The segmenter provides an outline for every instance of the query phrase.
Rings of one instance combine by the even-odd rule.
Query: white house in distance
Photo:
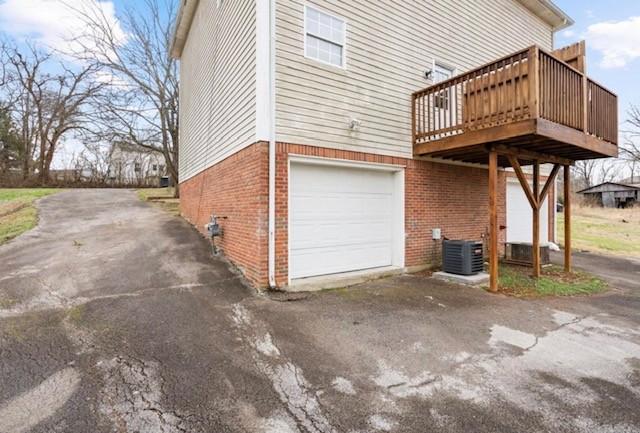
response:
[[[584,76],[584,45],[552,52],[555,32],[572,24],[572,20],[549,0],[424,1],[302,0],[182,0],[170,54],[181,60],[180,117],[180,181],[182,214],[201,231],[212,214],[226,217],[219,245],[254,285],[291,288],[317,277],[357,272],[412,271],[431,265],[439,240],[433,240],[434,229],[449,239],[481,239],[491,232],[491,242],[532,241],[532,208],[540,209],[540,241],[554,241],[554,186],[523,189],[510,168],[514,157],[524,165],[557,164],[553,171],[542,171],[553,179],[561,166],[568,167],[574,160],[610,156],[618,152],[610,121],[595,122],[601,109],[614,107],[615,96]],[[519,173],[524,185],[530,175]]]
[[[114,143],[110,151],[108,180],[114,184],[123,185],[139,185],[160,186],[160,178],[168,176],[163,156],[160,153],[124,143]]]

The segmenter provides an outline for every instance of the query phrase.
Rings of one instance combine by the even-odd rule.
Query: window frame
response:
[[[348,21],[341,16],[328,12],[325,10],[314,5],[306,4],[304,6],[303,40],[304,50],[304,57],[307,59],[340,69],[345,70],[347,69],[347,43]],[[342,48],[342,54],[341,65],[337,65],[309,55],[307,51],[307,39],[310,34],[308,31],[308,9],[312,9],[318,12],[324,14],[334,19],[341,21],[344,25],[344,29],[341,48]],[[311,34],[312,37],[337,45],[335,42],[326,40],[318,36]]]

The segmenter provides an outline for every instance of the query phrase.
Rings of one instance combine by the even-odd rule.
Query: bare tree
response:
[[[597,181],[598,184],[608,182],[612,182],[617,179],[618,171],[618,160],[614,159],[604,159],[599,162],[599,171]]]
[[[96,132],[111,142],[127,142],[162,154],[178,195],[178,90],[178,63],[168,55],[172,36],[172,25],[177,8],[176,0],[144,0],[144,14],[131,7],[126,10],[116,23],[107,17],[102,9],[93,3],[80,6],[68,3],[68,7],[84,19],[86,32],[73,41],[75,46],[82,47],[72,54],[82,61],[94,65],[105,73],[104,77],[111,85],[96,102],[100,106]]]
[[[51,52],[45,52],[29,44],[26,54],[14,46],[5,45],[1,55],[7,60],[13,80],[13,94],[16,95],[13,105],[13,113],[19,120],[21,135],[20,156],[22,163],[23,178],[27,178],[32,171],[32,163],[36,156],[38,172],[41,184],[46,184],[49,179],[50,166],[61,139],[72,131],[80,129],[85,125],[87,113],[84,109],[91,98],[95,96],[106,84],[95,80],[95,75],[98,69],[94,64],[75,68],[67,66],[62,62],[55,65],[59,72],[51,73],[46,71],[53,58]]]
[[[597,160],[582,160],[580,161],[576,161],[573,171],[574,175],[574,180],[577,185],[577,189],[583,189],[588,188],[592,186],[596,171],[597,167]]]
[[[632,105],[628,111],[628,118],[627,123],[631,128],[623,132],[625,137],[623,144],[620,148],[620,157],[631,165],[632,178],[635,173],[636,164],[640,163],[640,106]]]
[[[75,170],[81,175],[88,176],[90,181],[96,184],[102,185],[106,184],[113,171],[112,146],[103,143],[93,142],[84,142],[84,148],[75,159]]]

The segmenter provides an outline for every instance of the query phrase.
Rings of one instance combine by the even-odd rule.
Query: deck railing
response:
[[[589,79],[584,74],[537,47],[531,47],[419,91],[413,94],[412,117],[414,144],[436,140],[470,131],[493,127],[533,118],[543,118],[586,133],[617,145],[617,96]]]
[[[587,113],[587,132],[592,135],[612,143],[617,144],[618,136],[618,121],[617,96],[607,89],[590,79],[588,79],[587,89],[587,93],[589,101]]]

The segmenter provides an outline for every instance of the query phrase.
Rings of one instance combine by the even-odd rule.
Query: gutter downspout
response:
[[[276,103],[275,64],[276,58],[275,53],[276,49],[275,44],[276,29],[275,22],[275,4],[276,0],[269,0],[269,118],[268,181],[268,276],[270,288],[276,288],[275,267],[275,227],[276,211],[275,207],[276,181]]]

